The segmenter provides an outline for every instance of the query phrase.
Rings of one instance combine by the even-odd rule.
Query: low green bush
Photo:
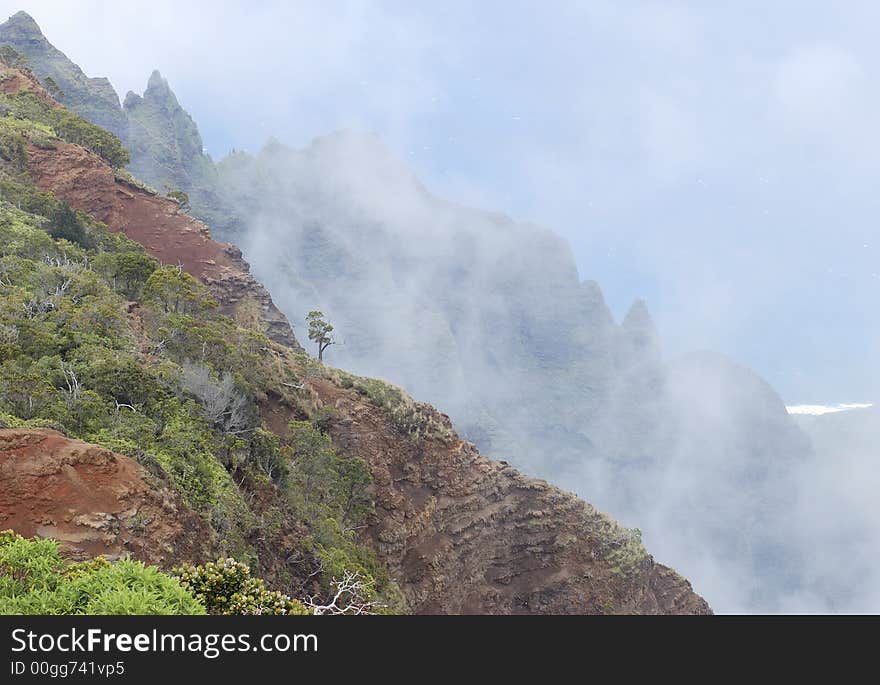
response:
[[[267,590],[262,579],[252,577],[248,566],[231,558],[227,558],[197,566],[187,563],[172,570],[172,574],[179,579],[180,583],[200,601],[211,614],[232,615],[306,615],[310,612],[301,602],[277,591]]]
[[[0,532],[0,615],[115,615],[126,614],[197,615],[205,613],[205,608],[177,579],[141,562],[126,560],[111,563],[102,558],[79,564],[66,564],[59,554],[57,541],[47,539],[25,538],[10,531]]]

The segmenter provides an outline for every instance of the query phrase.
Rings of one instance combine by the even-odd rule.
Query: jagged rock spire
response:
[[[613,326],[613,317],[607,304],[600,286],[598,282],[594,280],[586,280],[581,283],[582,301],[586,317],[596,325],[607,326]]]
[[[146,89],[142,96],[132,93],[127,94],[123,107],[129,119],[129,135],[133,150],[147,151],[148,155],[142,155],[133,160],[132,171],[151,182],[170,183],[188,192],[193,190],[187,178],[191,171],[190,165],[197,163],[202,155],[203,143],[196,124],[179,103],[168,82],[157,69],[149,77]],[[152,159],[146,159],[154,146],[155,141],[161,141],[161,154]],[[171,161],[173,168],[168,167]]]
[[[623,320],[621,325],[624,330],[629,332],[650,334],[656,336],[656,326],[644,300],[639,298],[634,301]]]
[[[180,107],[177,99],[170,87],[168,81],[161,74],[158,70],[154,70],[149,77],[146,89],[143,96],[145,100],[155,100],[169,103],[176,107]]]
[[[659,335],[652,317],[644,300],[636,299],[631,306],[621,324],[624,340],[630,353],[643,358],[658,358],[660,353]]]
[[[162,76],[159,70],[155,68],[148,79],[147,89],[149,90],[161,88],[168,90],[168,83]]]

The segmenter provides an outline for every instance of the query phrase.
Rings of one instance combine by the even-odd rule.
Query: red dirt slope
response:
[[[24,536],[50,537],[59,540],[66,556],[79,559],[105,554],[112,558],[129,554],[143,561],[167,566],[185,560],[201,560],[212,556],[214,535],[205,523],[169,488],[158,482],[133,460],[97,446],[70,439],[52,430],[0,429],[0,529],[11,529]]]
[[[59,141],[56,145],[45,149],[32,145],[27,148],[27,170],[36,185],[45,191],[50,191],[76,209],[87,213],[104,223],[113,231],[121,231],[144,246],[148,252],[165,264],[180,264],[189,273],[210,286],[224,314],[233,315],[240,306],[253,301],[259,309],[268,336],[277,342],[301,350],[286,317],[274,304],[267,290],[250,274],[248,265],[234,246],[214,241],[206,225],[182,211],[178,203],[118,177],[114,169],[98,156],[77,145]],[[0,92],[14,94],[23,91],[31,92],[55,107],[60,107],[28,70],[0,65]]]
[[[153,194],[133,184],[117,178],[114,170],[99,157],[81,147],[60,141],[53,150],[28,146],[28,171],[37,186],[56,195],[78,210],[85,212],[106,224],[112,231],[121,231],[145,247],[150,254],[166,264],[180,264],[187,272],[209,285],[225,314],[233,315],[239,306],[250,300],[257,303],[270,338],[288,346],[299,348],[289,323],[283,313],[274,304],[267,290],[253,278],[239,250],[231,245],[214,241],[203,223],[183,212],[175,201]]]

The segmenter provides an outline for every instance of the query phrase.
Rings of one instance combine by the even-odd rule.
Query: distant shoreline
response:
[[[806,404],[786,406],[788,413],[792,415],[814,415],[816,416],[831,413],[836,413],[873,407],[873,403],[843,403],[832,405],[818,405]]]

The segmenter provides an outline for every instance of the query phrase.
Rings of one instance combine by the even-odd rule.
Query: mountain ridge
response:
[[[77,65],[48,41],[35,21],[26,12],[20,11],[0,25],[0,42],[9,46],[27,58],[27,66],[37,74],[43,86],[47,86],[47,79],[58,87],[57,100],[71,111],[115,134],[132,154],[131,173],[161,192],[180,190],[188,194],[192,205],[220,234],[231,234],[234,221],[228,218],[234,213],[215,192],[216,174],[211,158],[203,152],[202,142],[196,124],[180,105],[167,83],[156,69],[149,77],[144,95],[129,93],[122,101],[106,77],[87,77]]]
[[[179,188],[190,194],[193,214],[207,221],[215,235],[236,243],[281,310],[294,321],[320,307],[340,332],[330,361],[363,375],[385,378],[446,410],[463,436],[482,451],[575,492],[643,530],[650,547],[688,573],[700,571],[699,583],[726,600],[719,607],[735,611],[777,611],[785,595],[798,592],[809,574],[803,552],[791,545],[800,535],[790,516],[796,500],[815,496],[797,473],[814,459],[810,443],[784,410],[775,390],[729,358],[714,354],[668,359],[646,303],[637,299],[619,323],[611,314],[597,282],[581,279],[568,243],[548,229],[515,221],[504,214],[460,206],[434,195],[376,135],[347,130],[320,136],[300,150],[271,139],[257,154],[233,153],[216,163],[203,153],[198,129],[160,74],[153,73],[144,96],[126,96],[126,129],[135,175],[162,189]],[[739,578],[733,598],[724,577]],[[742,516],[761,520],[760,526],[742,526]]]
[[[24,155],[1,163],[4,197],[24,197],[26,206],[50,214],[36,215],[2,202],[0,228],[15,231],[16,240],[2,242],[3,256],[46,279],[71,274],[54,292],[50,307],[37,300],[42,285],[13,272],[3,284],[35,312],[37,323],[26,326],[17,299],[2,309],[4,351],[14,363],[0,367],[0,422],[13,424],[10,451],[51,439],[66,450],[84,450],[99,460],[123,463],[117,456],[40,432],[47,421],[126,450],[167,477],[223,540],[253,551],[265,577],[285,589],[331,571],[328,565],[360,553],[336,533],[323,529],[316,547],[302,547],[305,525],[294,515],[297,489],[284,491],[272,464],[255,469],[266,457],[283,458],[282,441],[304,439],[291,449],[336,450],[348,470],[365,463],[371,471],[369,524],[361,538],[393,575],[412,610],[428,613],[467,612],[494,613],[709,613],[709,607],[682,577],[653,561],[634,534],[575,497],[486,458],[455,434],[447,417],[386,384],[317,365],[293,344],[281,345],[223,314],[238,314],[218,284],[225,269],[236,271],[253,293],[266,291],[243,270],[235,249],[214,243],[206,226],[182,213],[176,202],[156,195],[130,177],[120,177],[104,159],[22,114],[39,110],[36,95],[11,91],[4,103],[16,116],[4,118],[4,131]],[[221,413],[212,428],[198,407],[206,384],[221,383],[231,369],[258,418],[245,442],[215,428],[234,419]],[[103,276],[90,265],[114,258],[122,245],[127,263],[138,255],[120,236],[127,235],[163,259],[165,265],[147,262],[139,295],[127,278]],[[137,443],[158,430],[152,449],[172,447],[171,440],[203,440],[214,446],[200,450],[201,465],[197,469],[193,445],[159,459]],[[41,402],[19,399],[8,389],[21,387],[20,375],[39,372]],[[181,288],[195,289],[183,276],[188,271],[212,290],[220,305],[220,313],[197,290],[181,300]],[[47,332],[35,342],[17,332],[39,325]],[[46,236],[60,220],[58,216],[72,241]],[[27,82],[29,74],[6,65],[3,73],[18,72],[6,83]],[[81,330],[84,307],[89,317],[103,317]],[[89,296],[67,294],[72,282]],[[84,420],[113,428],[84,429]],[[255,421],[243,409],[235,422]],[[71,213],[59,200],[68,202],[83,214]],[[205,500],[204,487],[221,501]],[[73,341],[53,348],[59,336]],[[331,542],[336,556],[322,556]],[[84,470],[83,482],[99,484]],[[118,382],[120,372],[137,382]],[[247,384],[254,377],[265,379],[259,386]],[[17,477],[0,469],[0,479]],[[174,421],[190,422],[182,432]],[[113,514],[82,510],[81,515]],[[251,529],[248,520],[266,521]]]

